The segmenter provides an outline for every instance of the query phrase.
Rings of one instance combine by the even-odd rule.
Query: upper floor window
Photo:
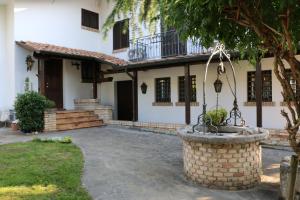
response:
[[[82,26],[94,29],[99,30],[99,14],[88,10],[82,9]]]
[[[296,98],[299,99],[300,95],[300,85],[293,77],[290,69],[286,69],[286,72],[285,70],[290,86],[291,84],[292,91],[293,89],[294,94],[296,94]]]
[[[272,100],[272,71],[270,70],[264,70],[266,71],[262,71],[262,100],[265,102],[271,102]],[[256,101],[256,92],[255,81],[256,77],[255,75],[255,71],[251,72],[248,72],[247,76],[248,90],[248,102],[252,102]]]
[[[129,21],[128,19],[124,19],[126,20],[119,21],[114,24],[113,31],[113,50],[116,50],[129,47]]]
[[[190,100],[191,102],[195,102],[197,101],[196,88],[196,77],[197,76],[194,75],[190,76],[190,85],[189,83],[190,91]],[[186,77],[182,76],[178,78],[179,83],[178,85],[179,87],[179,102],[185,102],[185,78]]]
[[[164,78],[159,78],[155,79],[156,98],[156,102],[171,102],[171,95],[170,82],[170,78],[168,77]]]

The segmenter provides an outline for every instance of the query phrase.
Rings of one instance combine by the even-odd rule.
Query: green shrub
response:
[[[217,126],[223,125],[221,124],[226,120],[228,112],[227,114],[227,111],[223,108],[219,108],[218,110],[216,109],[212,110],[207,112],[207,116],[209,116],[210,117],[212,121],[212,125]]]
[[[23,94],[18,95],[15,102],[15,106],[16,116],[19,121],[19,125],[21,130],[26,133],[29,132],[42,131],[44,127],[44,111],[49,108],[53,108],[56,104],[52,101],[48,100],[45,96],[39,94],[39,93],[32,91],[30,91]]]

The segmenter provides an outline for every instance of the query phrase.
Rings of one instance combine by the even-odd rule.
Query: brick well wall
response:
[[[184,140],[183,143],[184,170],[187,177],[203,186],[211,188],[231,190],[236,190],[252,188],[260,182],[260,177],[262,173],[261,168],[261,148],[258,141],[246,144],[205,144],[197,142]]]

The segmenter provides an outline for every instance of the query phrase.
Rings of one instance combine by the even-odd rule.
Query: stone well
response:
[[[237,190],[251,188],[260,183],[262,171],[261,152],[261,148],[259,142],[268,136],[268,131],[261,129],[255,129],[234,127],[235,132],[228,133],[228,127],[224,127],[218,130],[221,132],[217,134],[211,133],[193,133],[187,128],[178,130],[178,135],[183,139],[183,151],[184,171],[187,177],[203,186],[216,189]],[[233,127],[230,128],[232,131]]]

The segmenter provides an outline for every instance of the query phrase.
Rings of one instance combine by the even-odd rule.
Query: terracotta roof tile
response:
[[[42,43],[33,42],[29,41],[17,41],[16,43],[26,49],[31,51],[35,51],[38,53],[57,53],[72,56],[79,56],[83,57],[92,58],[109,63],[113,65],[117,65],[122,66],[127,64],[128,62],[122,59],[117,58],[112,56],[97,52],[82,50],[80,49],[70,48],[54,45]]]

